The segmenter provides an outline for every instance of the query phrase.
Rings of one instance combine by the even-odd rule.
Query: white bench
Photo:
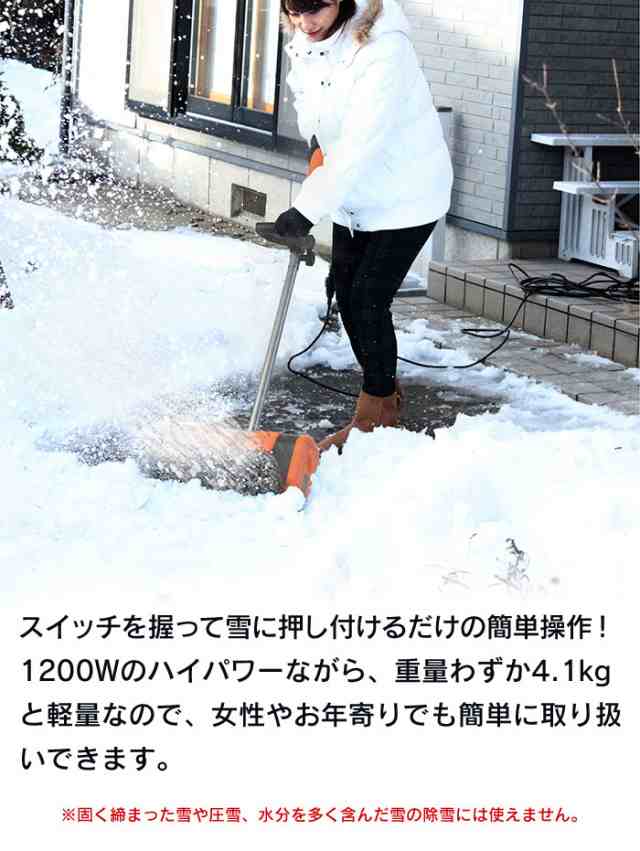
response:
[[[638,144],[637,140],[625,134],[536,134],[531,135],[531,141],[549,146],[564,148],[563,180],[554,182],[553,187],[562,193],[561,215],[559,241],[559,257],[566,260],[577,259],[611,268],[626,277],[633,278],[638,274],[638,257],[639,235],[637,230],[616,229],[616,209],[635,195],[640,194],[640,181],[621,181],[593,180],[593,150],[602,147],[633,147]],[[580,155],[575,157],[574,149],[579,149]]]
[[[603,196],[610,196],[623,193],[629,197],[640,192],[640,181],[605,181],[595,182],[563,181],[555,181],[553,185],[554,189],[571,194],[578,195]]]

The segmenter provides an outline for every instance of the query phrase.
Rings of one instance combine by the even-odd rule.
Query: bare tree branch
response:
[[[542,82],[535,81],[525,75],[522,78],[532,90],[541,94],[544,98],[546,108],[550,111],[560,131],[563,135],[576,161],[574,167],[577,173],[583,175],[587,181],[592,182],[606,194],[601,184],[601,174],[600,163],[596,163],[595,174],[593,167],[588,168],[580,162],[581,158],[581,151],[572,138],[569,130],[562,118],[558,108],[558,102],[552,97],[549,87],[549,75],[547,63],[542,65]],[[616,127],[621,127],[631,142],[636,155],[640,156],[640,136],[631,133],[631,122],[625,118],[623,99],[616,60],[612,58],[612,69],[616,87],[617,97],[616,114],[618,119],[614,121],[599,114],[596,115]],[[636,239],[640,241],[640,233],[638,229],[638,224],[625,214],[615,200],[607,196],[607,203],[613,203],[615,220],[621,229],[629,230]]]

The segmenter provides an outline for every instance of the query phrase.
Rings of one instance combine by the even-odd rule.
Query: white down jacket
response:
[[[449,208],[453,175],[450,158],[431,95],[409,36],[409,23],[395,0],[356,0],[357,13],[346,25],[324,41],[313,43],[299,29],[285,47],[292,66],[286,80],[294,95],[300,133],[309,143],[315,134],[324,155],[324,164],[306,178],[293,205],[314,224],[328,214],[334,222],[354,230],[383,230],[415,226],[439,219]]]

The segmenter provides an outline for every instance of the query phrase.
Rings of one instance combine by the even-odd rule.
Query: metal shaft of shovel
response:
[[[249,423],[249,430],[254,431],[258,429],[267,392],[269,388],[278,351],[301,259],[299,252],[290,251],[289,263],[276,314],[259,382],[256,398]]]

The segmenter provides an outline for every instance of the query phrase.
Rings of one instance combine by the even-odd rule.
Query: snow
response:
[[[613,362],[609,359],[595,354],[583,352],[579,352],[575,353],[565,353],[564,357],[572,361],[579,363],[587,364],[596,368],[612,368]]]
[[[615,689],[523,684],[516,699],[619,700],[631,704],[629,599],[635,599],[640,419],[577,403],[546,386],[491,368],[402,372],[502,399],[500,413],[460,418],[434,439],[394,429],[353,435],[342,458],[333,451],[324,455],[308,502],[296,490],[253,498],[144,477],[133,461],[85,466],[73,453],[51,450],[74,431],[99,433],[113,427],[133,432],[150,419],[178,413],[202,421],[234,414],[234,404],[220,390],[228,381],[246,382],[260,367],[287,261],[284,252],[180,229],[173,232],[111,231],[6,197],[0,200],[0,255],[16,307],[1,312],[0,429],[0,594],[3,600],[2,645],[10,662],[3,707],[9,741],[54,746],[88,741],[156,746],[169,760],[171,772],[120,775],[116,792],[109,776],[61,775],[36,767],[29,774],[10,766],[11,811],[23,846],[36,848],[46,836],[58,847],[85,848],[88,834],[59,823],[62,806],[158,804],[247,806],[348,803],[482,805],[501,803],[564,806],[582,816],[571,841],[585,848],[629,833],[593,813],[625,807],[618,784],[594,784],[580,757],[588,745],[593,772],[616,772],[628,755],[627,729],[470,731],[268,733],[158,730],[70,737],[68,731],[28,730],[17,723],[25,709],[24,657],[134,654],[129,643],[17,642],[16,618],[28,614],[80,618],[158,612],[205,616],[238,612],[363,612],[565,612],[608,616],[607,640],[595,637],[578,647],[476,643],[376,645],[251,645],[251,653],[273,663],[292,655],[357,656],[375,667],[389,656],[530,655],[561,661],[573,655],[616,663]],[[30,685],[28,699],[43,704],[50,700],[200,701],[286,698],[292,687],[241,690],[218,684],[190,689],[176,684],[145,686],[143,698],[133,687]],[[316,336],[327,266],[319,260],[313,268],[301,267],[278,363]],[[444,848],[467,848],[470,840],[446,826],[385,826],[358,834],[369,847],[414,847],[428,836]],[[441,335],[419,319],[399,335],[401,355],[450,366],[472,359],[461,344],[455,351],[435,347]],[[340,368],[354,364],[346,339],[329,334],[303,362]],[[246,656],[247,648],[200,642],[188,646],[135,649],[152,656]],[[445,700],[514,699],[514,691],[460,688],[442,691]],[[224,847],[257,847],[269,830],[247,825],[239,836],[226,827]],[[522,848],[539,847],[541,832],[506,826],[503,839]],[[386,684],[380,691],[349,689],[349,699],[403,699]],[[319,848],[342,834],[325,827],[304,835],[305,846]],[[115,829],[86,826],[94,848],[112,847]],[[119,825],[122,848],[139,847],[138,826]],[[294,694],[321,703],[336,696],[327,685]],[[479,849],[500,847],[495,833],[476,831],[472,843]],[[28,127],[43,142],[53,125],[45,115]],[[300,833],[278,831],[278,847],[300,847]],[[190,833],[188,848],[210,848],[212,833]],[[174,847],[174,832],[153,831],[154,848]],[[433,689],[416,685],[404,698],[434,702]],[[525,553],[524,575],[515,568],[509,538]],[[551,826],[543,836],[565,842],[568,826]],[[36,800],[44,803],[37,820],[29,818]]]
[[[9,92],[17,98],[22,108],[27,132],[39,146],[45,149],[45,155],[52,155],[57,152],[59,136],[59,120],[60,86],[52,73],[26,65],[16,60],[0,60],[0,71]]]

